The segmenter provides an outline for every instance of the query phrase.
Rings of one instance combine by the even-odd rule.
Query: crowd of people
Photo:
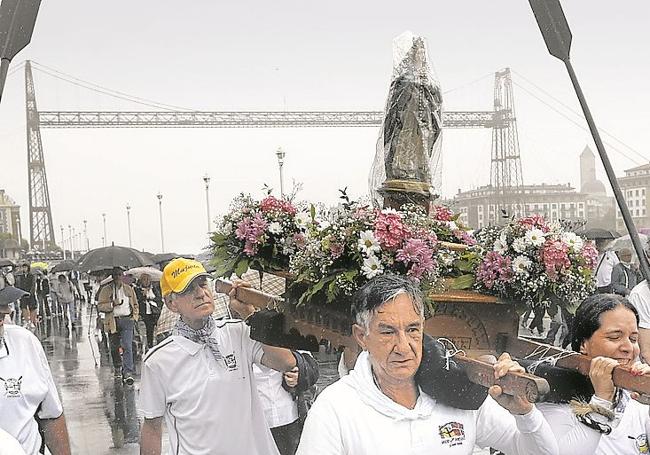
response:
[[[636,395],[614,385],[612,374],[616,366],[624,366],[637,375],[650,374],[650,368],[644,361],[644,341],[650,345],[650,291],[632,264],[630,250],[602,251],[597,267],[598,292],[582,302],[570,319],[560,306],[546,309],[566,330],[558,330],[551,341],[592,358],[588,380],[571,394],[580,401],[561,400],[535,405],[524,396],[508,396],[496,385],[484,393],[468,393],[466,385],[446,383],[445,349],[430,349],[439,342],[425,339],[423,293],[410,278],[385,274],[374,277],[354,295],[351,309],[353,338],[361,349],[352,369],[318,395],[312,405],[304,401],[304,392],[314,388],[319,368],[309,351],[260,338],[268,317],[251,304],[237,300],[237,290],[252,284],[236,279],[226,305],[220,305],[209,274],[200,262],[179,257],[163,266],[158,278],[146,272],[134,277],[115,267],[88,284],[89,294],[81,295],[79,275],[61,274],[54,276],[25,267],[18,271],[4,270],[0,289],[0,453],[70,454],[70,443],[63,409],[43,348],[30,329],[41,320],[61,316],[71,331],[78,329],[80,303],[87,300],[98,312],[98,341],[106,343],[116,373],[129,388],[140,373],[139,410],[142,418],[140,454],[161,454],[164,424],[172,453],[185,454],[335,455],[350,454],[440,453],[471,454],[477,445],[508,454],[633,454],[649,452],[650,410]],[[525,369],[505,352],[493,364],[495,378]],[[175,315],[170,329],[159,333],[156,327],[163,313]],[[142,362],[137,361],[135,338],[142,327]],[[418,372],[425,363],[430,373]]]

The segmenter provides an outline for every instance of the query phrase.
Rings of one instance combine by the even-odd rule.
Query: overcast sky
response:
[[[561,116],[523,89],[571,115],[527,81],[534,83],[575,110],[579,108],[563,64],[549,56],[526,0],[384,1],[242,1],[236,2],[147,0],[102,2],[72,0],[43,2],[31,45],[15,58],[12,68],[27,58],[90,82],[143,98],[198,110],[382,110],[392,72],[391,41],[405,29],[427,37],[430,56],[442,86],[446,110],[492,109],[494,72],[506,66],[514,71],[516,109],[525,183],[569,183],[579,186],[578,155],[591,140],[589,134]],[[166,250],[195,253],[207,243],[203,175],[209,172],[212,215],[223,213],[233,196],[244,191],[260,197],[263,183],[279,188],[275,149],[281,145],[286,151],[285,182],[302,181],[301,199],[335,203],[338,189],[347,186],[354,197],[367,194],[367,176],[379,131],[373,128],[339,129],[82,129],[41,130],[56,234],[60,241],[60,225],[81,227],[86,218],[91,247],[101,246],[101,213],[107,213],[108,240],[128,245],[126,203],[132,204],[133,247],[156,252],[161,251],[156,193],[162,191]],[[648,160],[649,122],[650,1],[564,0],[563,5],[573,33],[572,60],[598,125],[641,153],[640,157],[608,137],[604,137],[633,159],[611,150],[610,155],[617,173]],[[28,226],[28,208],[23,70],[9,76],[0,108],[0,185],[22,206],[23,226]],[[489,183],[490,130],[449,130],[443,136],[443,196]],[[39,110],[143,110],[147,109],[70,85],[37,71],[34,76]]]

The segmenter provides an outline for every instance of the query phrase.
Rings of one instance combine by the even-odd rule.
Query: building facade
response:
[[[574,188],[569,185],[541,185],[526,185],[515,188],[507,188],[498,194],[495,188],[489,185],[473,190],[457,193],[452,201],[448,201],[460,215],[460,220],[472,228],[479,228],[492,224],[497,224],[513,215],[522,216],[536,214],[543,215],[548,221],[562,220],[581,221],[586,219],[589,202],[588,195],[576,192]],[[499,207],[504,207],[505,213],[500,212]]]
[[[650,190],[650,164],[646,164],[631,169],[625,170],[625,176],[617,179],[632,217],[637,229],[646,228],[650,228],[650,209],[648,205],[646,196]],[[617,207],[616,212],[616,230],[622,233],[627,232],[620,211]]]
[[[0,233],[9,234],[20,243],[21,236],[22,232],[21,231],[20,208],[13,199],[6,194],[5,190],[0,189]]]
[[[546,184],[526,185],[498,190],[489,185],[465,192],[459,191],[452,200],[446,202],[460,213],[460,219],[472,228],[479,228],[492,224],[497,224],[512,216],[543,215],[548,221],[566,220],[586,223],[585,228],[599,228],[612,229],[616,228],[614,198],[607,196],[604,184],[597,179],[595,157],[592,151],[587,146],[580,155],[580,192],[569,184]],[[506,213],[501,213],[499,207],[503,207]],[[647,180],[650,184],[650,174]]]

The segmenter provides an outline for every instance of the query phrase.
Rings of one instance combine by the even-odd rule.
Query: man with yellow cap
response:
[[[254,311],[254,307],[235,301],[231,292],[231,306],[245,319],[223,319],[216,322],[211,316],[214,310],[214,301],[208,273],[198,261],[181,258],[172,261],[164,268],[161,280],[161,290],[167,307],[180,315],[172,336],[148,352],[143,362],[140,397],[144,420],[141,436],[141,454],[161,454],[162,422],[164,418],[169,436],[171,454],[278,455],[277,449],[267,425],[256,388],[252,367],[255,362],[285,373],[297,365],[291,350],[265,345],[250,338],[250,329],[244,321]],[[234,282],[234,288],[241,286],[242,282]]]

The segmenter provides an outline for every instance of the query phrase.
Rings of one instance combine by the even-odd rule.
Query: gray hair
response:
[[[352,308],[352,315],[356,323],[368,332],[371,320],[375,315],[380,307],[384,304],[391,301],[401,294],[405,294],[411,299],[415,311],[424,319],[424,312],[423,295],[418,285],[408,277],[390,274],[381,274],[372,279],[358,290],[353,297]]]

